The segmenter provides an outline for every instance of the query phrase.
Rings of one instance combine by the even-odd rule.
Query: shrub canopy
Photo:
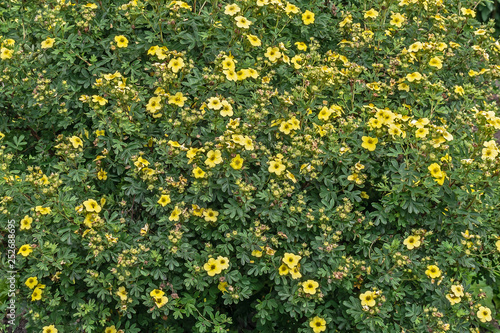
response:
[[[150,0],[77,2],[47,0],[34,3],[14,0],[0,3],[1,26],[0,93],[0,165],[2,262],[8,263],[8,221],[15,220],[18,324],[21,314],[28,319],[27,331],[60,332],[467,332],[494,331],[499,308],[500,242],[500,147],[493,135],[500,129],[499,96],[500,42],[491,37],[493,23],[479,24],[471,1],[445,0],[412,0],[359,2],[259,0],[221,1],[170,1]],[[0,297],[7,305],[5,275]]]

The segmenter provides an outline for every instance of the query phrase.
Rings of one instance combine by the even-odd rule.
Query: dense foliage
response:
[[[499,95],[500,42],[492,37],[494,22],[483,24],[476,21],[475,2],[454,0],[376,0],[344,4],[335,1],[263,0],[213,1],[109,0],[90,2],[1,0],[0,5],[0,231],[2,267],[8,267],[8,221],[16,221],[16,326],[25,317],[28,332],[336,332],[498,332],[500,280],[500,147],[494,136],[500,129]],[[0,309],[5,310],[9,301],[5,270],[0,277]]]

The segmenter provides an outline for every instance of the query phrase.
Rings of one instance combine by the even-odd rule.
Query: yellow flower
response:
[[[106,327],[105,332],[103,333],[116,333],[117,331],[114,325],[113,325],[109,327]]]
[[[463,297],[464,295],[464,289],[462,285],[453,285],[451,288],[451,289],[453,293],[456,297]]]
[[[219,214],[218,212],[213,210],[210,208],[203,211],[203,214],[205,221],[210,222],[215,222],[217,221],[217,217]]]
[[[6,48],[4,47],[3,46],[0,50],[0,58],[3,60],[12,58],[14,51]]]
[[[195,178],[204,178],[206,174],[200,167],[195,167],[197,168],[193,169],[193,174]]]
[[[31,228],[31,224],[33,220],[33,219],[27,215],[25,215],[25,216],[20,222],[20,229],[23,230],[29,230]]]
[[[83,146],[83,141],[77,136],[72,136],[69,140],[72,144],[75,149],[81,146],[82,148]]]
[[[107,178],[107,172],[105,170],[101,169],[98,172],[97,176],[99,180],[106,180]]]
[[[476,15],[474,10],[462,7],[461,10],[462,15],[466,16],[470,16],[474,18],[475,16]]]
[[[411,44],[408,49],[409,52],[415,53],[422,49],[422,43],[420,42],[416,42],[412,44]]]
[[[96,137],[103,136],[105,135],[105,130],[97,130],[95,131]]]
[[[430,131],[426,128],[418,128],[415,133],[417,138],[425,138],[429,132]]]
[[[184,63],[183,59],[179,57],[180,58],[175,58],[170,60],[168,65],[167,67],[173,71],[175,73],[176,73],[185,66]]]
[[[204,267],[203,267],[209,276],[213,276],[216,274],[217,274],[221,273],[222,269],[220,264],[219,261],[213,258],[210,258],[207,263],[204,264]]]
[[[160,308],[165,305],[168,301],[168,298],[165,296],[161,296],[163,297],[154,298],[155,302],[155,303],[158,307],[159,308]]]
[[[464,87],[458,86],[454,86],[454,92],[459,95],[462,96],[466,93],[465,92],[463,88]]]
[[[426,269],[425,274],[431,278],[437,278],[441,276],[441,272],[437,265],[430,265],[428,266],[427,267],[427,271]]]
[[[233,169],[238,170],[242,168],[244,160],[240,157],[240,154],[237,154],[231,161],[230,165]]]
[[[169,97],[168,103],[170,104],[174,104],[180,107],[182,107],[184,106],[184,102],[188,99],[187,98],[183,96],[182,92],[177,92],[176,94]]]
[[[232,57],[226,56],[222,62],[223,69],[226,70],[230,70],[235,71],[235,62]]]
[[[32,289],[38,285],[38,281],[37,277],[30,277],[26,280],[25,285],[29,287],[28,288]]]
[[[161,297],[165,294],[162,290],[156,289],[155,289],[150,292],[150,296],[154,298]]]
[[[15,40],[11,39],[7,39],[3,41],[2,44],[3,45],[10,46],[14,46],[15,44]]]
[[[280,125],[279,131],[283,133],[289,135],[292,129],[291,123],[290,125],[288,122],[282,121]]]
[[[406,83],[400,83],[398,86],[398,90],[403,90],[409,92],[410,88]]]
[[[285,9],[284,9],[287,15],[290,16],[291,13],[295,14],[299,13],[299,8],[296,6],[288,2],[287,3]]]
[[[306,10],[302,15],[302,20],[304,24],[304,25],[308,25],[314,23],[315,19],[315,14],[311,12],[308,10]]]
[[[485,160],[495,160],[495,159],[499,153],[498,150],[499,149],[487,147],[482,149],[482,159]]]
[[[125,287],[121,286],[116,293],[120,298],[122,301],[126,301],[128,298],[127,293]]]
[[[442,172],[440,168],[440,165],[436,163],[432,163],[428,168],[429,172],[430,172],[432,177],[437,178],[441,178],[442,176]]]
[[[84,200],[83,204],[88,212],[94,212],[99,213],[101,210],[101,206],[93,199],[89,199],[85,201]]]
[[[282,275],[287,275],[289,273],[289,269],[288,265],[287,265],[283,263],[279,268],[278,273],[279,271],[279,275],[284,276]]]
[[[297,266],[293,267],[290,271],[290,274],[293,280],[294,279],[298,279],[302,277],[302,274],[300,273],[299,266]]]
[[[251,138],[247,136],[246,135],[243,139],[243,144],[245,148],[245,150],[254,150],[253,142]]]
[[[364,136],[363,135],[362,140],[363,142],[361,146],[366,149],[370,151],[374,151],[376,149],[376,145],[378,142],[378,140],[379,139],[370,137]]]
[[[272,62],[274,62],[281,57],[281,52],[280,52],[278,47],[269,47],[268,46],[267,51],[264,55]]]
[[[55,327],[54,325],[49,325],[51,326],[44,326],[43,328],[43,332],[41,333],[58,333],[58,331]]]
[[[219,150],[212,150],[207,153],[207,159],[205,160],[205,164],[212,168],[216,166],[215,165],[222,163],[223,160],[221,156],[221,151]]]
[[[366,292],[359,295],[359,297],[361,301],[361,305],[363,306],[367,306],[372,307],[376,305],[375,297],[374,293],[371,291],[366,291]]]
[[[107,105],[105,104],[109,101],[108,100],[100,96],[94,95],[92,97],[92,101],[95,103],[97,103],[102,106]]]
[[[171,202],[171,199],[169,195],[164,195],[166,194],[162,195],[161,195],[160,199],[156,202],[158,203],[163,207],[164,207]]]
[[[258,258],[262,257],[263,252],[259,250],[253,250],[251,253],[251,255]]]
[[[38,287],[37,288],[36,287],[32,293],[31,297],[31,301],[33,301],[40,300],[42,295],[42,289]]]
[[[150,98],[148,103],[146,106],[146,110],[152,113],[154,113],[161,109],[161,97],[153,97],[151,98]]]
[[[208,99],[208,103],[207,105],[209,109],[218,110],[219,110],[222,108],[222,104],[219,98],[217,97],[212,97]]]
[[[487,307],[485,307],[481,306],[478,311],[477,313],[477,317],[479,318],[481,322],[488,322],[492,320],[491,314],[491,310]]]
[[[172,211],[170,216],[169,219],[171,221],[179,221],[180,213],[181,215],[181,211],[176,205],[173,211]]]
[[[128,45],[128,39],[126,37],[122,35],[119,35],[114,37],[114,41],[117,43],[117,47],[122,48],[126,48]]]
[[[48,48],[52,48],[55,42],[55,40],[56,39],[48,37],[50,38],[48,38],[41,43],[41,48],[45,49]]]
[[[296,255],[292,253],[285,253],[283,258],[282,260],[289,268],[293,268],[296,267],[301,258],[301,256],[300,255]]]
[[[398,13],[394,14],[394,12],[391,16],[391,19],[390,24],[393,25],[397,26],[399,29],[405,21],[405,16]]]
[[[323,106],[323,107],[320,111],[318,115],[318,119],[325,121],[327,121],[332,113],[333,113],[330,109],[325,106]]]
[[[220,111],[220,115],[224,117],[229,116],[233,116],[233,109],[230,103],[226,101],[222,101],[221,104],[222,104],[222,108]]]
[[[367,18],[374,18],[378,17],[379,13],[380,12],[378,12],[372,8],[371,9],[365,12],[364,16],[365,20]]]
[[[225,269],[229,268],[229,259],[226,257],[218,256],[217,260],[221,269],[221,270],[225,270]]]
[[[84,7],[92,9],[95,9],[99,7],[95,4],[93,3],[86,3],[88,4],[84,5]]]
[[[240,7],[236,4],[229,4],[225,6],[225,10],[224,13],[228,15],[233,16],[237,13],[240,12]]]
[[[235,18],[236,24],[239,28],[248,29],[249,27],[252,23],[251,21],[242,16],[238,16],[236,17]]]
[[[252,46],[257,46],[255,47],[261,46],[261,41],[257,36],[250,34],[246,35],[246,36]]]
[[[38,212],[43,215],[46,215],[51,213],[51,208],[49,207],[36,206],[35,211]]]
[[[496,248],[497,246],[497,251],[500,252],[500,240],[498,240],[495,242]]]
[[[451,305],[456,305],[454,304],[460,303],[461,299],[461,297],[457,296],[454,294],[446,294],[446,297],[448,301],[449,301]]]
[[[410,82],[416,81],[420,81],[422,79],[422,75],[418,72],[414,72],[410,74],[408,74],[406,75],[406,79]]]
[[[316,289],[319,287],[319,283],[313,280],[308,280],[304,282],[303,281],[302,285],[304,292],[312,295],[316,293]]]
[[[294,44],[296,45],[298,50],[306,51],[307,49],[307,45],[305,43],[301,42],[295,42]]]
[[[420,236],[413,236],[413,235],[408,237],[404,240],[403,244],[406,245],[409,250],[411,250],[420,246],[421,244],[420,240]]]
[[[228,69],[229,70],[225,70],[222,72],[226,75],[226,79],[230,81],[234,81],[234,82],[238,81],[238,76],[236,72],[232,70]]]
[[[480,29],[476,31],[473,33],[476,35],[484,35],[486,34],[486,30],[482,29]]]
[[[224,281],[225,282],[219,282],[218,286],[217,284],[217,289],[219,289],[223,294],[227,292],[227,288],[226,287],[230,284],[228,283]]]
[[[316,316],[310,320],[309,325],[313,330],[314,333],[318,333],[322,332],[326,330],[326,322],[323,318]]]
[[[282,164],[281,161],[271,161],[269,166],[268,169],[269,172],[274,173],[279,176],[286,168],[285,165]]]
[[[438,57],[434,57],[430,59],[429,64],[429,65],[437,68],[440,69],[442,68],[442,62]]]

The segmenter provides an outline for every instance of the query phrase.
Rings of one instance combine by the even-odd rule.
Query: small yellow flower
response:
[[[211,97],[208,99],[208,103],[207,105],[209,109],[218,110],[220,110],[222,107],[223,106],[219,98],[217,97]]]
[[[405,16],[398,13],[393,14],[391,15],[391,19],[390,24],[398,27],[399,29],[405,21]]]
[[[3,60],[12,58],[14,51],[4,47],[3,46],[0,50],[0,58]]]
[[[228,117],[230,117],[234,115],[232,106],[229,102],[225,101],[221,101],[222,107],[220,111],[220,115],[224,117],[230,116]]]
[[[107,172],[105,170],[101,169],[98,172],[97,176],[99,180],[106,180],[107,178]]]
[[[302,20],[304,25],[308,25],[314,23],[315,19],[315,14],[313,13],[308,10],[306,10],[302,15]]]
[[[301,42],[297,42],[293,44],[297,45],[296,46],[298,50],[306,51],[307,49],[307,45],[305,43]]]
[[[128,299],[127,292],[125,288],[126,287],[121,286],[116,293],[120,298],[122,301],[126,301]]]
[[[462,15],[466,16],[470,16],[474,18],[476,15],[476,14],[474,10],[462,7],[461,10]]]
[[[43,49],[52,48],[55,42],[55,39],[49,37],[41,43],[41,48]]]
[[[220,282],[218,285],[218,289],[223,293],[227,292],[227,286],[229,285],[228,282],[227,282],[223,281],[225,282]]]
[[[410,82],[416,81],[420,81],[422,79],[422,75],[418,72],[414,72],[406,75],[406,79]]]
[[[491,311],[488,307],[485,307],[481,306],[478,311],[477,313],[477,317],[479,318],[481,322],[488,322],[492,320]]]
[[[161,109],[161,97],[153,97],[151,98],[150,98],[148,103],[146,106],[146,110],[152,113],[154,113]]]
[[[289,269],[288,265],[287,265],[283,263],[279,268],[278,273],[279,271],[279,275],[284,276],[282,275],[287,275],[289,273]]]
[[[456,294],[451,293],[450,294],[446,294],[446,297],[448,301],[449,301],[451,305],[454,305],[460,303],[461,299],[461,297],[454,295]]]
[[[372,8],[371,9],[365,12],[364,16],[365,20],[367,18],[374,18],[378,17],[379,13],[380,12],[378,12]]]
[[[319,283],[313,280],[308,280],[304,282],[303,281],[302,286],[303,288],[305,293],[313,295],[316,293],[316,289],[319,287]]]
[[[437,265],[430,265],[428,266],[427,267],[427,271],[426,269],[425,274],[431,278],[437,278],[441,276],[441,272]]]
[[[442,67],[442,62],[438,57],[434,57],[430,59],[429,64],[429,65],[438,68],[436,69],[441,69]]]
[[[168,103],[170,104],[174,104],[180,107],[182,107],[184,106],[184,102],[188,99],[187,98],[183,96],[182,92],[177,92],[176,94],[169,97]]]
[[[318,114],[318,119],[325,121],[327,121],[332,113],[333,113],[330,109],[325,106],[323,106],[323,107]]]
[[[225,6],[225,11],[223,12],[227,15],[233,16],[239,12],[240,12],[240,7],[236,4],[229,4]]]
[[[42,293],[42,289],[38,287],[37,288],[36,287],[32,293],[31,297],[31,301],[36,301],[41,299]]]
[[[89,199],[85,201],[84,200],[83,204],[88,212],[92,212],[99,213],[101,210],[101,206],[93,199]]]
[[[217,217],[219,214],[219,212],[215,211],[210,208],[209,208],[205,210],[204,209],[203,214],[205,221],[210,222],[215,222],[217,221]]]
[[[128,39],[126,37],[122,35],[119,35],[114,37],[114,41],[117,43],[117,47],[122,48],[126,48],[128,45]]]
[[[237,170],[241,169],[243,165],[243,161],[244,161],[240,156],[240,154],[237,154],[231,161],[230,165],[233,169]]]
[[[415,133],[416,137],[419,138],[425,138],[429,132],[430,131],[426,128],[418,128]]]
[[[92,101],[95,103],[97,103],[102,106],[106,105],[108,101],[108,100],[100,96],[94,95],[92,97]]]
[[[150,296],[154,298],[161,297],[165,294],[164,291],[157,289],[155,289],[150,292]]]
[[[463,88],[464,87],[459,86],[455,86],[454,88],[454,92],[459,95],[462,96],[466,93],[465,92]]]
[[[420,246],[421,244],[420,240],[420,236],[413,236],[413,235],[408,237],[404,240],[403,244],[406,245],[409,250],[411,250]]]
[[[495,242],[495,246],[496,246],[498,252],[500,252],[500,240],[498,240]]]
[[[236,18],[235,16],[236,25],[240,28],[244,29],[248,29],[252,23],[251,21],[242,16],[237,16]]]
[[[171,199],[169,195],[167,195],[163,194],[157,202],[158,203],[163,207],[164,207],[171,202]]]
[[[437,178],[441,178],[442,176],[442,171],[439,164],[435,163],[432,163],[428,168],[429,172],[430,172],[432,177]]]
[[[185,66],[184,63],[183,59],[179,57],[180,58],[175,58],[170,60],[168,65],[167,67],[173,71],[171,72],[178,73],[180,69],[181,69]]]
[[[175,207],[173,211],[172,211],[170,216],[169,219],[171,221],[179,221],[180,215],[182,211],[176,206]]]
[[[252,46],[258,47],[261,46],[261,41],[257,36],[250,34],[246,35],[246,36]]]
[[[221,269],[221,270],[225,270],[225,269],[229,268],[229,259],[226,257],[218,256],[217,260]]]
[[[299,266],[296,266],[291,269],[290,270],[290,274],[293,280],[294,279],[300,279],[302,276],[301,272],[300,274]]]
[[[51,213],[51,208],[49,207],[36,206],[35,209],[36,212],[38,212],[43,215],[46,215]]]
[[[318,333],[322,332],[326,330],[326,320],[320,317],[316,316],[317,317],[312,318],[310,322],[309,321],[309,326],[312,328],[314,333]]]
[[[453,293],[456,297],[463,297],[464,295],[464,287],[461,285],[452,285],[451,289]]]
[[[378,140],[379,139],[370,137],[364,136],[363,135],[362,140],[363,142],[361,146],[366,149],[370,151],[374,151],[376,149],[376,145],[378,142]]]
[[[203,267],[209,276],[213,276],[217,274],[221,273],[222,269],[220,264],[219,261],[213,258],[210,258],[207,263],[204,264],[204,267]]]
[[[359,295],[359,297],[361,301],[361,305],[363,306],[367,306],[372,307],[376,305],[375,297],[374,293],[371,291],[366,291],[366,292]]]
[[[83,141],[77,136],[72,136],[69,140],[75,149],[79,147],[83,147]]]
[[[165,305],[168,301],[168,298],[165,296],[161,296],[163,297],[154,298],[155,302],[155,303],[158,307],[159,308],[160,308]]]
[[[487,31],[483,29],[478,29],[480,30],[475,31],[474,34],[477,35],[485,35]]]
[[[26,280],[25,285],[29,287],[28,288],[32,289],[38,285],[38,281],[37,277],[30,277]]]
[[[281,57],[281,52],[280,52],[278,47],[269,47],[268,46],[267,51],[264,55],[272,62],[274,62]]]
[[[195,167],[197,168],[193,169],[193,174],[195,178],[204,178],[206,174],[200,167]]]
[[[221,156],[221,151],[219,150],[212,150],[207,153],[207,159],[205,160],[205,164],[212,168],[219,164],[223,162],[223,160]]]
[[[117,331],[114,325],[107,327],[106,328],[104,333],[116,333]]]
[[[27,215],[20,221],[20,229],[23,230],[27,230],[31,229],[31,226],[33,219]]]
[[[43,332],[41,333],[58,333],[58,331],[55,327],[54,325],[49,325],[51,326],[44,326],[43,328]]]
[[[285,253],[283,258],[282,261],[291,269],[297,266],[298,263],[302,257],[300,255],[296,255],[292,253]]]
[[[274,173],[279,176],[286,168],[286,166],[279,161],[271,161],[269,166],[268,169],[269,172]]]

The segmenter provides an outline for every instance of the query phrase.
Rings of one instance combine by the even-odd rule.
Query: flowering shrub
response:
[[[46,0],[33,5],[23,1],[2,2],[0,124],[2,263],[7,261],[7,220],[16,220],[17,322],[24,316],[29,332],[373,332],[492,332],[498,328],[500,257],[500,147],[494,136],[500,128],[499,102],[500,42],[492,37],[494,23],[481,24],[475,19],[474,2],[453,0],[407,0],[342,4],[329,1],[240,0],[234,2],[212,1],[106,0],[86,3]],[[7,309],[2,284],[2,310]]]

